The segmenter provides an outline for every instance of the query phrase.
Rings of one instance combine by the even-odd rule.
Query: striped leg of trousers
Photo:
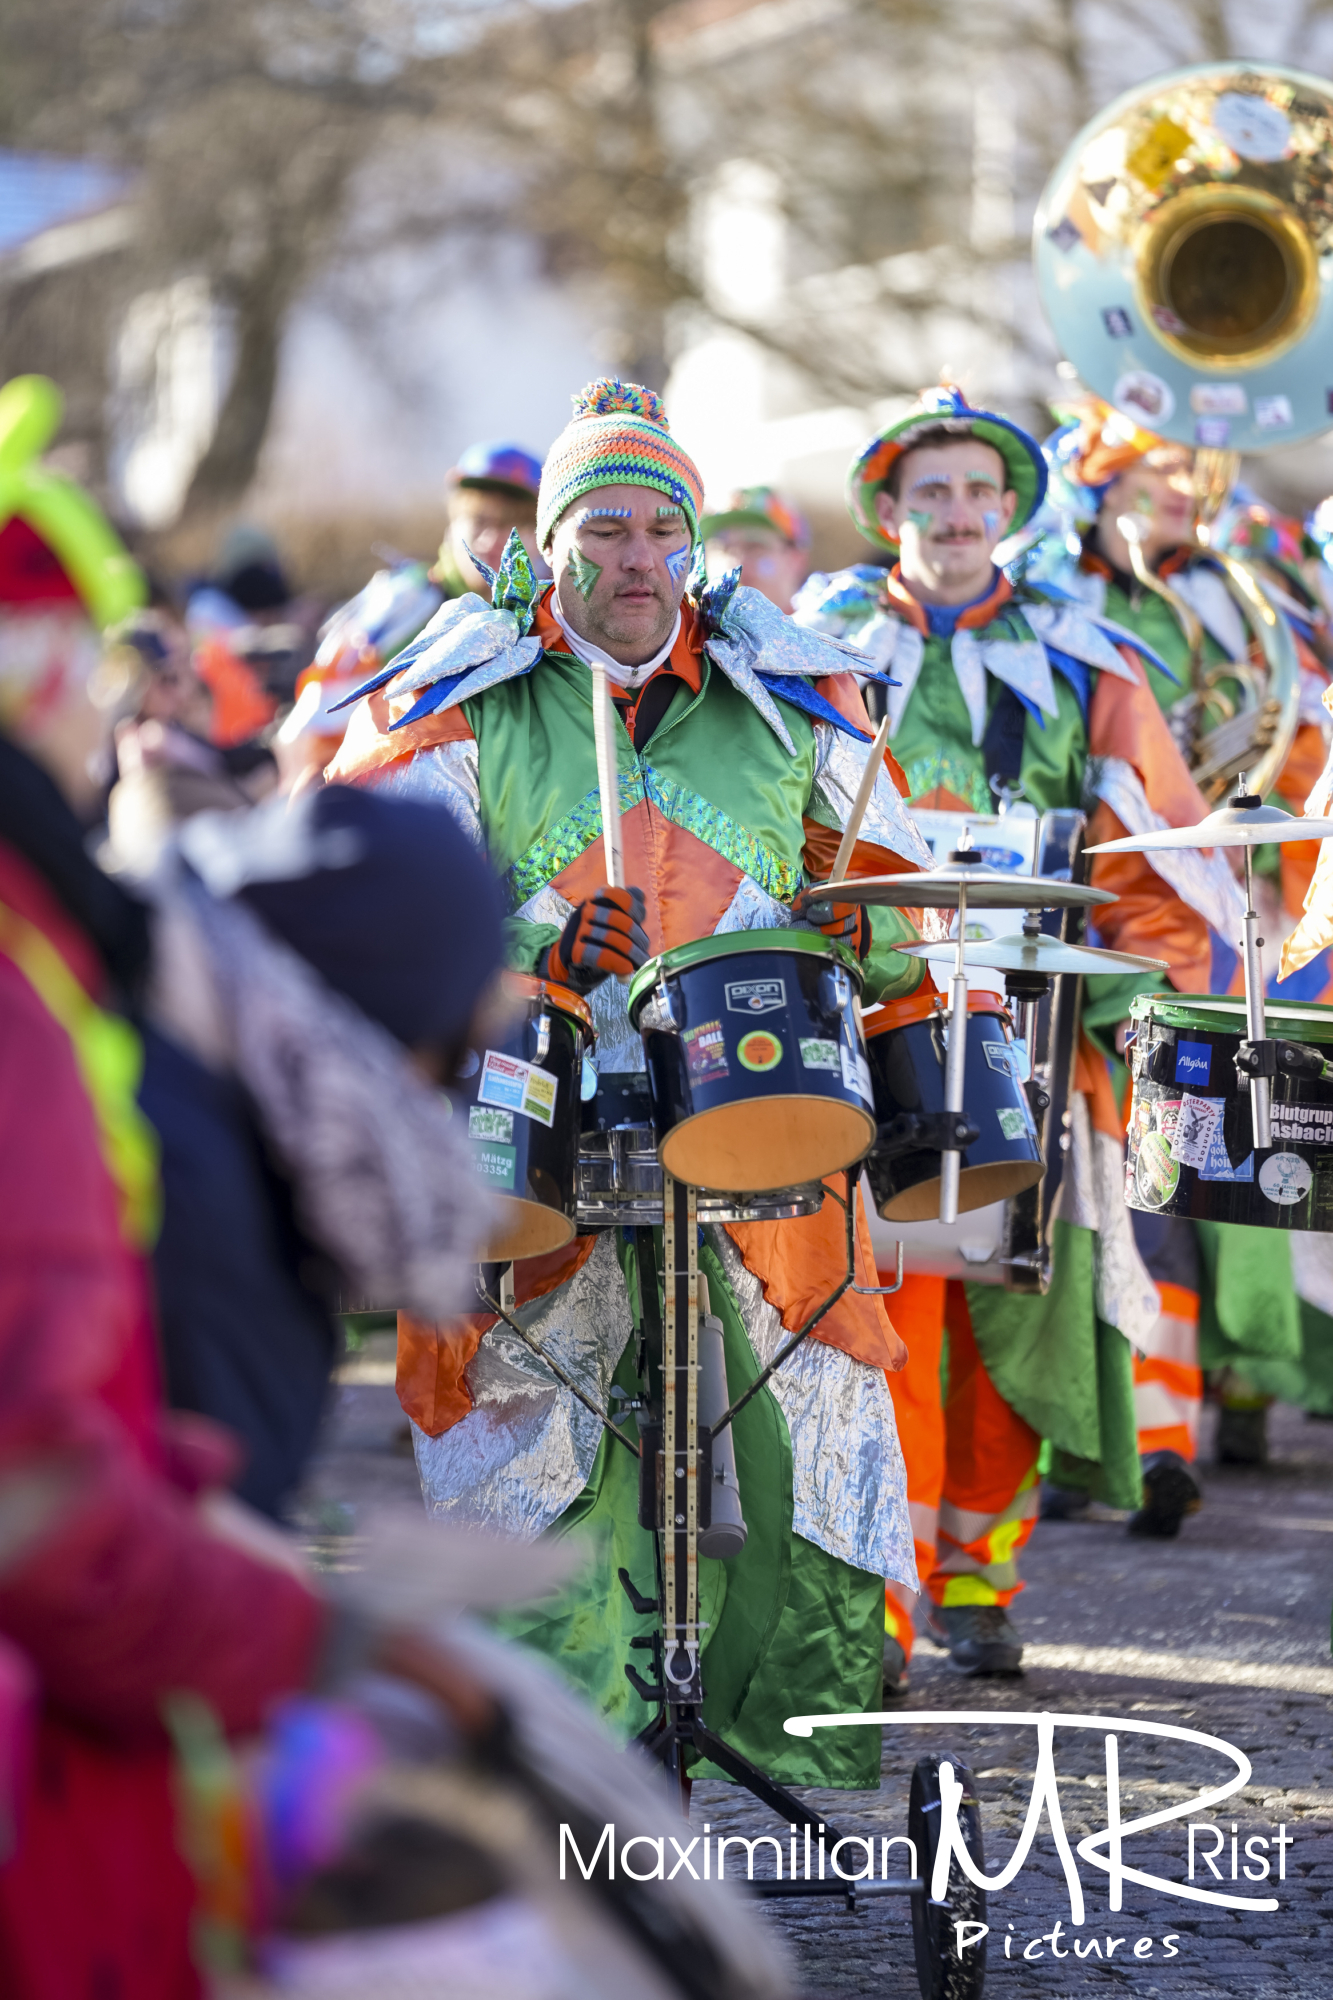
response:
[[[1133,1394],[1140,1455],[1169,1448],[1192,1463],[1196,1457],[1203,1384],[1198,1358],[1199,1298],[1197,1292],[1179,1285],[1157,1281],[1161,1312],[1155,1329],[1153,1354],[1142,1358],[1136,1356],[1133,1363]]]

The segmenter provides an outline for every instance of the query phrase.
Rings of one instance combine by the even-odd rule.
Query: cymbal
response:
[[[1019,933],[964,943],[963,962],[968,967],[1051,976],[1067,973],[1093,975],[1139,970],[1167,972],[1167,963],[1153,958],[1105,949],[1069,944],[1045,935],[1030,937]],[[938,963],[954,964],[957,956],[957,943],[900,944],[894,948],[907,955]]]
[[[1272,806],[1227,806],[1214,811],[1193,827],[1160,829],[1141,834],[1129,835],[1086,848],[1087,853],[1139,852],[1218,847],[1236,847],[1319,840],[1333,836],[1333,818],[1298,818]]]
[[[976,865],[950,865],[918,873],[851,878],[814,886],[803,893],[803,905],[813,901],[857,903],[875,906],[957,908],[960,887],[965,887],[968,909],[1043,909],[1107,904],[1119,900],[1113,893],[1053,878],[1017,874]]]

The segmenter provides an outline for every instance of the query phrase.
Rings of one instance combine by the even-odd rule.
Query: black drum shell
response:
[[[1043,1167],[1038,1138],[1000,1006],[981,1008],[969,1005],[963,1096],[965,1117],[980,1128],[978,1139],[960,1155],[959,1213],[1014,1196],[1039,1180]],[[928,1016],[877,1028],[874,1015],[868,1017],[867,1047],[880,1135],[902,1114],[936,1116],[945,1110],[945,1014],[934,1007]],[[938,1217],[940,1153],[930,1148],[890,1152],[879,1137],[865,1164],[877,1212],[888,1221],[917,1222]],[[1000,1112],[1015,1131],[1007,1137]]]
[[[1240,1080],[1233,1061],[1245,1032],[1242,1014],[1237,1027],[1177,1026],[1150,1012],[1138,1020],[1138,1033],[1130,1049],[1133,1088],[1127,1141],[1125,1199],[1129,1207],[1150,1213],[1292,1231],[1333,1232],[1333,1083],[1279,1072],[1270,1082],[1274,1145],[1265,1152],[1254,1151],[1249,1082]],[[1169,1159],[1185,1096],[1222,1102],[1218,1133],[1220,1148],[1209,1147],[1209,1175],[1188,1162]],[[1291,1188],[1294,1175],[1269,1166],[1276,1157],[1295,1155],[1310,1172],[1309,1188],[1295,1200],[1277,1200],[1265,1193],[1265,1185]],[[1310,1040],[1333,1059],[1333,1046],[1306,1021],[1283,1022],[1276,1010],[1267,1030],[1273,1039]],[[1328,1143],[1321,1144],[1296,1136],[1303,1128],[1323,1132]],[[1228,1171],[1250,1177],[1230,1179],[1213,1177],[1224,1161]],[[1202,1074],[1201,1047],[1208,1050],[1206,1082]],[[1196,1073],[1178,1078],[1181,1067]]]
[[[500,1217],[480,1261],[504,1263],[556,1251],[574,1237],[583,1057],[594,1039],[583,1021],[551,1000],[534,997],[524,1000],[524,1016],[505,1039],[478,1054],[475,1069],[461,1084],[478,1176],[499,1198]],[[555,1100],[551,1126],[518,1110],[479,1102],[486,1054],[492,1051],[535,1066],[555,1079]],[[496,1136],[507,1126],[509,1137]]]
[[[860,979],[835,952],[754,945],[752,934],[739,934],[735,953],[676,966],[667,953],[648,996],[636,995],[634,1014],[641,1032],[663,1167],[697,1186],[754,1193],[816,1181],[861,1159],[875,1135],[858,1008]],[[718,1111],[741,1116],[698,1127],[711,1135],[733,1127],[748,1158],[745,1171],[729,1170],[720,1156],[705,1170],[699,1159],[710,1147],[691,1138],[693,1160],[685,1162],[671,1140],[686,1127]],[[741,1053],[755,1035],[772,1037],[780,1052],[769,1068],[748,1069]],[[753,1010],[736,1002],[741,986],[781,982],[782,998]],[[800,1043],[837,1044],[839,1068],[808,1067]],[[707,1074],[696,1052],[712,1030],[718,1054],[714,1074]],[[764,1145],[748,1135],[744,1113],[755,1106],[754,1131],[763,1125]],[[655,1025],[664,998],[670,1010],[670,1025]]]

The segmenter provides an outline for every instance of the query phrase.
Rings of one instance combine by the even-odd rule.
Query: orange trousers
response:
[[[923,1591],[939,1606],[1008,1604],[1022,1587],[1016,1561],[1037,1520],[1039,1435],[1002,1398],[986,1372],[976,1345],[962,1283],[910,1274],[892,1301],[890,1316],[910,1351],[906,1368],[888,1377],[904,1457],[918,1571]],[[911,1657],[915,1595],[895,1582],[886,1583],[886,1630]],[[948,1333],[947,1367],[943,1367],[945,1329]]]
[[[1190,1288],[1158,1280],[1157,1284],[1160,1306],[1154,1354],[1145,1358],[1135,1355],[1133,1362],[1133,1393],[1140,1455],[1169,1448],[1192,1464],[1196,1457],[1203,1381],[1198,1359],[1199,1295]]]

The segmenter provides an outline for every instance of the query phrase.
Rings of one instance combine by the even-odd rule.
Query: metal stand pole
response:
[[[1243,849],[1245,899],[1246,903],[1243,943],[1248,1040],[1260,1044],[1267,1037],[1260,947],[1264,941],[1257,936],[1258,917],[1254,907],[1252,849],[1247,844]],[[1255,1148],[1263,1150],[1271,1147],[1270,1080],[1267,1076],[1255,1075],[1250,1078],[1250,1089]],[[1245,781],[1242,777],[1241,786],[1244,791]]]
[[[959,885],[956,965],[951,985],[948,1043],[945,1082],[945,1107],[947,1112],[961,1116],[963,1107],[968,1001],[968,989],[965,963],[966,887]],[[954,1147],[941,1152],[939,1221],[951,1225],[957,1221],[961,1162],[960,1152]]]

